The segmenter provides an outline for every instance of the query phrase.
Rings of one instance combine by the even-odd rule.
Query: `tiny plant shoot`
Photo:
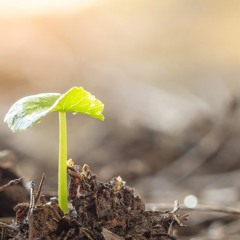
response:
[[[64,94],[54,93],[44,93],[25,97],[17,101],[9,110],[5,117],[4,121],[13,132],[24,130],[40,122],[43,117],[52,112],[59,112],[59,155],[58,178],[58,193],[59,205],[65,214],[68,212],[67,199],[67,135],[66,112],[70,112],[74,114],[80,113],[89,115],[100,120],[104,120],[104,117],[102,113],[104,107],[103,103],[90,93],[86,91],[81,87],[73,87]]]

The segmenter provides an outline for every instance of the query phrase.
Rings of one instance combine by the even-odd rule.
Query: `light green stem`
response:
[[[59,163],[58,168],[59,166],[58,173],[58,195],[59,205],[61,209],[64,213],[67,213],[68,211],[67,189],[67,133],[66,116],[66,112],[59,112]]]

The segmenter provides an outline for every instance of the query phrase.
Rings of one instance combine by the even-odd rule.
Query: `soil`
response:
[[[184,226],[182,222],[187,221],[188,215],[186,214],[181,216],[178,212],[179,207],[176,201],[172,211],[145,211],[145,204],[142,199],[134,194],[134,189],[126,185],[121,177],[117,177],[106,183],[98,181],[96,175],[92,173],[88,165],[81,166],[75,165],[68,168],[68,174],[70,178],[69,193],[69,202],[71,206],[69,213],[64,215],[59,207],[56,199],[47,200],[41,193],[42,180],[37,192],[34,191],[34,183],[32,186],[30,196],[30,203],[21,203],[15,206],[16,217],[11,224],[0,223],[0,233],[1,239],[52,239],[65,240],[69,239],[90,240],[119,240],[123,239],[130,240],[143,240],[148,239],[157,240],[163,240],[176,239],[172,231],[178,227]],[[16,184],[20,181],[18,180],[7,185],[7,187]]]

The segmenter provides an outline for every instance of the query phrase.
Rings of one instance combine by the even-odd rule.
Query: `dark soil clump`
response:
[[[72,205],[70,212],[64,215],[57,203],[55,199],[47,202],[43,196],[37,198],[33,193],[29,203],[18,204],[14,209],[16,212],[16,218],[11,225],[0,223],[0,239],[51,239],[66,240],[70,239],[89,240],[119,240],[123,239],[130,240],[143,240],[147,239],[158,240],[164,240],[175,239],[172,235],[172,230],[174,226],[184,226],[181,222],[187,220],[187,215],[180,216],[177,212],[179,204],[175,203],[173,211],[162,212],[152,211],[145,211],[145,205],[142,199],[138,196],[134,196],[134,189],[126,186],[124,181],[119,177],[113,179],[107,183],[103,183],[98,181],[95,174],[92,173],[87,165],[82,166],[76,165],[72,167],[68,167],[68,173],[71,179],[69,189],[69,201]]]

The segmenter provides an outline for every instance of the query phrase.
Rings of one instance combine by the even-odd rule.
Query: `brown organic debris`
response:
[[[120,176],[113,179],[107,183],[103,183],[97,180],[96,175],[91,172],[88,165],[81,166],[77,165],[68,165],[68,173],[71,179],[69,189],[69,202],[73,205],[69,213],[64,215],[58,205],[56,200],[46,201],[42,195],[39,199],[39,196],[44,179],[44,175],[36,195],[34,189],[34,184],[31,185],[30,203],[25,203],[19,204],[15,207],[16,217],[12,224],[0,224],[0,239],[50,239],[65,240],[69,239],[90,240],[118,240],[122,239],[131,240],[143,240],[147,239],[158,240],[164,240],[175,239],[172,235],[174,226],[183,226],[182,222],[187,220],[188,215],[181,216],[178,214],[179,206],[177,200],[172,211],[158,212],[160,211],[145,211],[145,205],[142,199],[138,196],[134,196],[134,189],[125,185],[125,183]]]

